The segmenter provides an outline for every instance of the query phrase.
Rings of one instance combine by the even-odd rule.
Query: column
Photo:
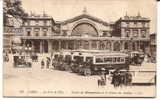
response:
[[[66,48],[68,51],[68,41],[64,41],[66,42]]]
[[[43,53],[43,40],[38,41],[40,42],[40,53]]]
[[[58,41],[59,45],[58,48],[59,46],[59,50],[61,50],[61,41]]]
[[[111,41],[111,51],[114,51],[114,41]]]
[[[138,49],[137,44],[137,40],[135,43],[135,49],[137,52]]]
[[[96,41],[97,50],[99,50],[99,41]]]
[[[73,40],[73,47],[74,45],[73,50],[75,50],[77,49],[76,43],[76,40]]]
[[[124,47],[125,44],[125,41],[122,41],[121,47],[121,51],[122,51],[126,50],[124,49],[125,45]]]
[[[139,52],[141,50],[140,45],[140,41],[138,41],[138,46]]]
[[[32,47],[31,47],[33,51],[35,50],[34,41],[33,39],[31,42]]]
[[[49,41],[48,39],[48,53],[52,53],[52,41]]]
[[[93,49],[92,48],[91,43],[92,45],[92,41],[88,41],[89,43],[89,50]]]
[[[129,50],[132,51],[132,49],[133,43],[132,42],[134,41],[130,40],[129,43]]]

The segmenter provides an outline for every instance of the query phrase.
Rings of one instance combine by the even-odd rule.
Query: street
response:
[[[103,86],[98,87],[97,82],[97,81],[100,77],[97,75],[91,76],[87,76],[77,75],[76,73],[54,70],[52,68],[48,69],[44,68],[45,69],[41,69],[41,65],[40,62],[33,62],[32,64],[32,68],[15,68],[13,67],[13,63],[11,55],[10,56],[10,62],[4,62],[4,71],[3,75],[4,79],[3,81],[4,87],[4,96],[29,96],[42,97],[40,96],[54,97],[58,96],[73,97],[87,96],[98,97],[98,96],[103,97],[114,97],[115,95],[120,97],[121,96],[130,97],[135,96],[140,97],[147,96],[145,97],[154,96],[155,94],[155,86],[151,85],[152,86],[126,86],[114,88],[109,79],[107,81],[106,86],[102,87]],[[149,93],[145,92],[149,90]]]

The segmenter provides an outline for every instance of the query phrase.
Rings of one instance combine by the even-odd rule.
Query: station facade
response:
[[[41,16],[29,15],[31,16],[26,17],[23,19],[22,30],[23,34],[21,37],[22,43],[24,47],[31,47],[34,52],[41,53],[48,53],[56,51],[69,50],[100,50],[114,52],[136,51],[141,52],[141,51],[146,52],[149,46],[150,37],[150,24],[149,26],[150,20],[151,19],[142,17],[139,13],[137,16],[130,16],[126,15],[122,17],[115,22],[109,23],[91,15],[85,12],[82,13],[82,14],[73,18],[63,21],[56,21],[51,17],[50,17],[45,14]]]

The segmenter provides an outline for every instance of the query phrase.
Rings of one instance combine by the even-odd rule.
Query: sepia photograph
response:
[[[3,97],[60,97],[66,97],[120,97],[143,97],[156,98],[156,54],[157,45],[156,40],[157,35],[156,28],[156,0],[3,0]]]

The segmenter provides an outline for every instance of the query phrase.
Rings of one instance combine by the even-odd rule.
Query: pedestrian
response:
[[[119,71],[116,78],[116,83],[117,85],[115,86],[119,87],[121,83],[121,73]]]
[[[48,58],[46,61],[47,65],[46,63],[46,68],[49,69],[50,60],[49,62]]]
[[[117,87],[118,85],[118,72],[116,70],[113,74],[112,81],[111,83],[115,86],[113,87]]]
[[[45,65],[45,63],[43,59],[42,58],[41,65],[41,69],[43,69]]]
[[[125,73],[124,72],[120,72],[120,81],[119,79],[120,83],[121,84],[119,84],[121,88],[123,86],[125,82],[124,83],[125,79]]]
[[[128,79],[126,80],[128,80],[127,84],[130,85],[132,84],[132,75],[129,71],[127,77],[128,75]]]
[[[52,59],[52,67],[55,68],[55,61],[56,60]]]

